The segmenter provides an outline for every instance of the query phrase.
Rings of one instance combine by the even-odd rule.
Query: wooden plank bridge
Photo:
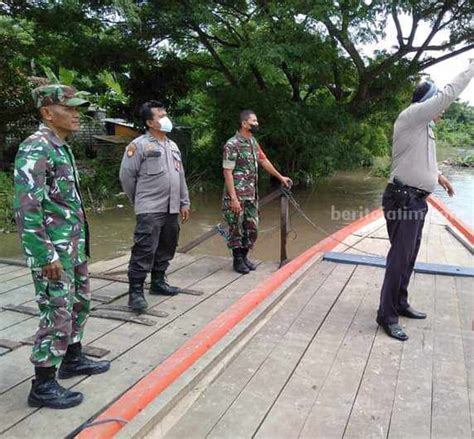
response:
[[[117,437],[180,438],[432,438],[471,438],[474,412],[474,375],[473,278],[430,274],[415,274],[410,290],[413,306],[428,312],[428,319],[417,321],[401,320],[411,339],[403,344],[386,336],[376,325],[375,316],[384,269],[370,266],[323,261],[320,253],[311,258],[143,410],[118,432]],[[256,272],[243,276],[232,271],[229,258],[179,253],[170,267],[169,282],[187,289],[187,293],[173,297],[147,296],[151,312],[137,317],[125,311],[127,285],[124,280],[129,255],[91,265],[94,311],[86,329],[85,342],[90,354],[112,360],[111,370],[105,375],[76,378],[62,381],[62,385],[84,392],[85,400],[80,406],[61,412],[27,407],[26,401],[33,369],[29,361],[31,339],[37,326],[30,272],[24,267],[0,264],[0,306],[4,307],[0,314],[0,433],[7,438],[58,438],[77,433],[76,429],[97,416],[155,369],[208,324],[256,287],[272,279],[278,268],[278,262],[260,262]],[[472,253],[447,228],[447,220],[430,206],[419,257],[422,263],[473,266]],[[347,253],[385,255],[389,245],[383,221],[380,217],[346,237],[334,250]],[[110,437],[91,427],[84,430],[78,437]]]

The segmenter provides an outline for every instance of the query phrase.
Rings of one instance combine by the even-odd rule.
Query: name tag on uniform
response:
[[[152,144],[149,144],[145,146],[144,150],[147,157],[160,157],[162,154],[160,150],[158,149],[156,145]]]
[[[176,151],[172,150],[172,154],[174,163],[175,170],[180,173],[182,165],[180,153]]]

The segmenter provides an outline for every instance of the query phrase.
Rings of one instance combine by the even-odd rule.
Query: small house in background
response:
[[[74,148],[78,147],[78,151],[82,151],[88,159],[96,159],[105,164],[115,165],[121,161],[125,148],[132,140],[141,135],[140,131],[135,128],[133,124],[123,119],[105,117],[105,111],[92,105],[86,111],[85,117],[81,118],[80,130],[71,136],[70,141]],[[5,137],[4,141],[0,145],[0,169],[9,169],[13,163],[16,152],[21,141],[38,129],[39,121],[33,118],[28,118],[16,124]],[[191,127],[175,126],[169,137],[176,142],[181,151],[185,168],[187,168],[188,159],[191,151]]]
[[[99,161],[106,163],[111,163],[120,161],[122,157],[125,148],[132,140],[140,135],[140,132],[134,128],[133,124],[128,122],[123,119],[115,118],[105,118],[101,120],[104,125],[106,134],[94,135],[96,156]]]
[[[136,129],[135,129],[133,124],[123,119],[117,118],[105,118],[102,120],[105,126],[105,130],[107,135],[121,136],[132,137],[138,137],[141,133]]]
[[[96,140],[96,156],[100,161],[107,162],[120,161],[123,155],[126,146],[135,138],[143,134],[135,128],[133,124],[123,119],[117,118],[104,118],[102,121],[105,127],[106,135],[93,135]],[[176,142],[182,154],[184,168],[186,168],[191,146],[191,128],[179,126],[175,126],[172,132],[168,135],[170,139]]]

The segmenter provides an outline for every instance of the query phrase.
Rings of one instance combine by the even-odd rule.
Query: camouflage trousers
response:
[[[230,249],[239,248],[253,248],[258,236],[258,224],[259,220],[258,213],[258,200],[244,201],[241,202],[242,209],[239,214],[235,214],[230,208],[230,200],[224,198],[223,203],[223,216],[229,227],[229,231],[227,239],[227,244]]]
[[[50,281],[42,275],[41,271],[32,271],[33,278],[36,294],[36,300],[40,313],[40,320],[30,360],[36,367],[47,367],[56,366],[60,364],[66,352],[68,345],[81,341],[84,327],[90,311],[90,302],[91,298],[87,262],[64,270],[60,280],[56,281]]]

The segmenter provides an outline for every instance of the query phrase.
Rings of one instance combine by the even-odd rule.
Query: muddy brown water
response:
[[[288,252],[291,259],[338,229],[380,206],[382,193],[386,183],[386,179],[371,177],[365,169],[347,172],[339,172],[334,176],[324,180],[309,188],[296,188],[294,192],[295,198],[312,221],[318,225],[317,230],[311,225],[290,205],[291,230],[288,242]],[[135,218],[131,208],[127,204],[122,208],[116,207],[100,213],[90,213],[92,262],[119,256],[127,252],[131,245]],[[192,198],[192,216],[190,221],[181,227],[180,244],[184,244],[210,229],[217,223],[221,222],[221,190],[196,193]],[[474,226],[474,169],[464,169],[446,168],[445,173],[452,181],[458,194],[453,198],[446,197],[441,188],[435,192],[455,214],[472,227]],[[262,208],[259,236],[253,257],[264,260],[278,260],[280,248],[280,231],[279,227],[280,215],[279,201],[276,200]],[[0,257],[5,258],[21,259],[19,243],[16,233],[0,235]],[[229,254],[222,236],[215,236],[190,252],[225,256]],[[272,189],[262,189],[261,196]]]

